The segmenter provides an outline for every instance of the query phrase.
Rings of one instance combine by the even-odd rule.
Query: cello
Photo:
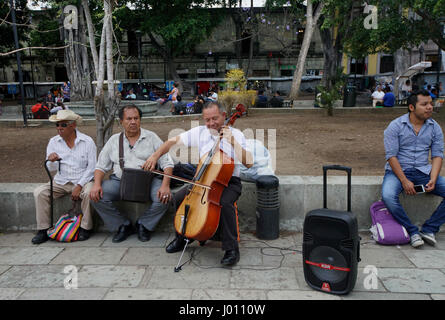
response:
[[[178,208],[175,215],[174,222],[175,230],[186,239],[186,244],[182,253],[183,254],[190,239],[198,240],[202,242],[211,238],[218,228],[221,208],[220,199],[232,176],[235,164],[233,159],[225,153],[219,148],[222,137],[218,136],[211,150],[201,157],[194,177],[192,181],[200,184],[194,184]],[[239,104],[236,109],[236,111],[230,118],[225,120],[224,125],[232,126],[236,119],[247,113],[243,105]],[[182,254],[175,270],[176,272],[180,270],[179,263],[182,257]],[[199,185],[203,185],[210,186],[210,190]]]

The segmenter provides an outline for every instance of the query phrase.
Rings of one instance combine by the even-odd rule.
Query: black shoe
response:
[[[91,232],[91,230],[87,230],[80,227],[79,230],[78,241],[84,241],[88,239],[89,239]]]
[[[32,243],[35,244],[40,244],[45,242],[50,239],[47,234],[47,229],[43,230],[39,230],[37,234],[32,238]]]
[[[235,264],[240,261],[240,256],[239,249],[235,249],[231,250],[228,250],[226,251],[224,256],[221,261],[221,264],[228,266],[230,266]]]
[[[173,253],[178,252],[183,250],[186,244],[185,238],[179,235],[177,235],[175,239],[166,247],[166,252],[169,253]]]
[[[133,228],[130,223],[130,225],[124,225],[124,224],[119,227],[118,231],[114,236],[112,240],[113,243],[118,243],[123,241],[127,239],[127,237],[134,233]]]
[[[137,222],[136,227],[138,234],[138,239],[143,242],[149,241],[151,238],[151,234],[152,232],[144,227],[142,224],[138,223]]]

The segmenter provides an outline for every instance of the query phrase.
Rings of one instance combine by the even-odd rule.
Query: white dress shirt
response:
[[[371,96],[373,99],[382,100],[383,100],[383,98],[385,94],[383,91],[380,91],[380,92],[376,90],[376,92],[375,90]]]
[[[47,148],[47,158],[51,153],[55,153],[62,159],[60,162],[60,172],[58,169],[58,163],[57,161],[49,163],[48,167],[51,171],[58,170],[57,174],[55,175],[54,180],[57,184],[64,185],[70,182],[76,185],[84,186],[84,185],[92,180],[94,176],[94,171],[96,164],[96,146],[92,138],[76,130],[76,137],[73,148],[69,148],[63,138],[59,135],[52,137],[49,142]]]
[[[183,144],[188,147],[197,147],[199,151],[200,158],[208,152],[209,152],[215,143],[218,136],[212,135],[209,129],[205,126],[197,126],[179,135]],[[238,177],[240,176],[240,165],[242,164],[235,154],[234,149],[230,143],[226,139],[222,139],[220,143],[220,149],[234,160],[235,165],[234,170],[232,175]],[[229,127],[235,140],[240,144],[242,148],[246,150],[246,141],[243,133],[239,130],[233,127]]]

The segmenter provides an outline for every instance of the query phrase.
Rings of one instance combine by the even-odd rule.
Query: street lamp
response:
[[[142,74],[141,63],[141,40],[142,32],[139,30],[137,30],[135,31],[138,43],[138,55],[139,73],[139,80],[138,84],[141,85]]]
[[[442,51],[440,46],[438,44],[438,59],[437,68],[436,85],[438,93],[439,95],[440,93],[440,88],[439,84],[440,80],[440,74],[442,63]],[[442,34],[445,39],[445,17],[440,17],[439,20],[440,23],[443,24],[443,27]]]
[[[423,58],[424,49],[422,43],[419,48],[419,62],[422,62]]]
[[[27,125],[27,117],[26,112],[25,97],[25,93],[23,83],[23,76],[22,72],[21,63],[20,53],[18,50],[16,54],[17,64],[17,68],[20,86],[20,92],[22,108],[22,112],[24,124],[25,128]],[[13,26],[13,33],[15,44],[16,49],[19,49],[19,45],[17,29],[16,23],[15,6],[15,2],[14,0],[10,0],[11,11],[11,15]]]

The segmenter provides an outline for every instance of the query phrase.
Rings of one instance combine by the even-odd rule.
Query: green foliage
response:
[[[175,56],[186,53],[191,52],[198,43],[205,41],[212,31],[219,23],[222,16],[214,11],[208,9],[217,1],[195,0],[174,0],[170,1],[158,0],[134,0],[130,3],[137,9],[134,16],[136,21],[140,21],[140,25],[139,29],[144,32],[150,32],[161,37],[166,49],[171,56]]]
[[[377,29],[365,29],[363,22],[366,16],[363,12],[352,20],[351,25],[351,31],[345,40],[345,52],[354,57],[358,58],[381,51],[385,52],[392,53],[401,48],[407,48],[411,46],[417,46],[422,42],[426,42],[431,39],[445,49],[445,38],[442,32],[442,27],[439,18],[445,16],[445,0],[374,0],[367,3],[378,7],[378,25]]]
[[[57,9],[52,9],[38,14],[33,14],[33,20],[37,20],[38,22],[35,29],[31,29],[30,36],[30,46],[40,46],[47,47],[62,46],[63,44],[60,39],[59,20],[54,18],[57,14]],[[45,62],[53,60],[57,55],[56,51],[50,50],[37,50],[32,53],[38,56],[40,60]]]
[[[343,74],[341,68],[339,68],[335,77],[332,82],[333,85],[329,88],[321,85],[317,86],[318,93],[316,97],[316,101],[319,105],[321,107],[326,109],[329,116],[333,116],[333,106],[336,100],[341,99],[342,95],[342,89],[345,84],[347,76]]]
[[[9,23],[0,23],[0,52],[7,52],[15,50],[15,44],[13,34],[13,28],[11,24],[12,20],[10,9],[10,0],[5,0],[0,2],[0,17],[3,21],[4,18]],[[28,40],[28,34],[30,29],[24,26],[20,26],[20,24],[29,23],[28,10],[26,6],[27,2],[26,0],[16,0],[16,21],[19,25],[17,28],[19,42],[23,42]],[[13,60],[10,58],[16,56],[7,56],[5,57],[0,57],[0,67],[10,64]]]

